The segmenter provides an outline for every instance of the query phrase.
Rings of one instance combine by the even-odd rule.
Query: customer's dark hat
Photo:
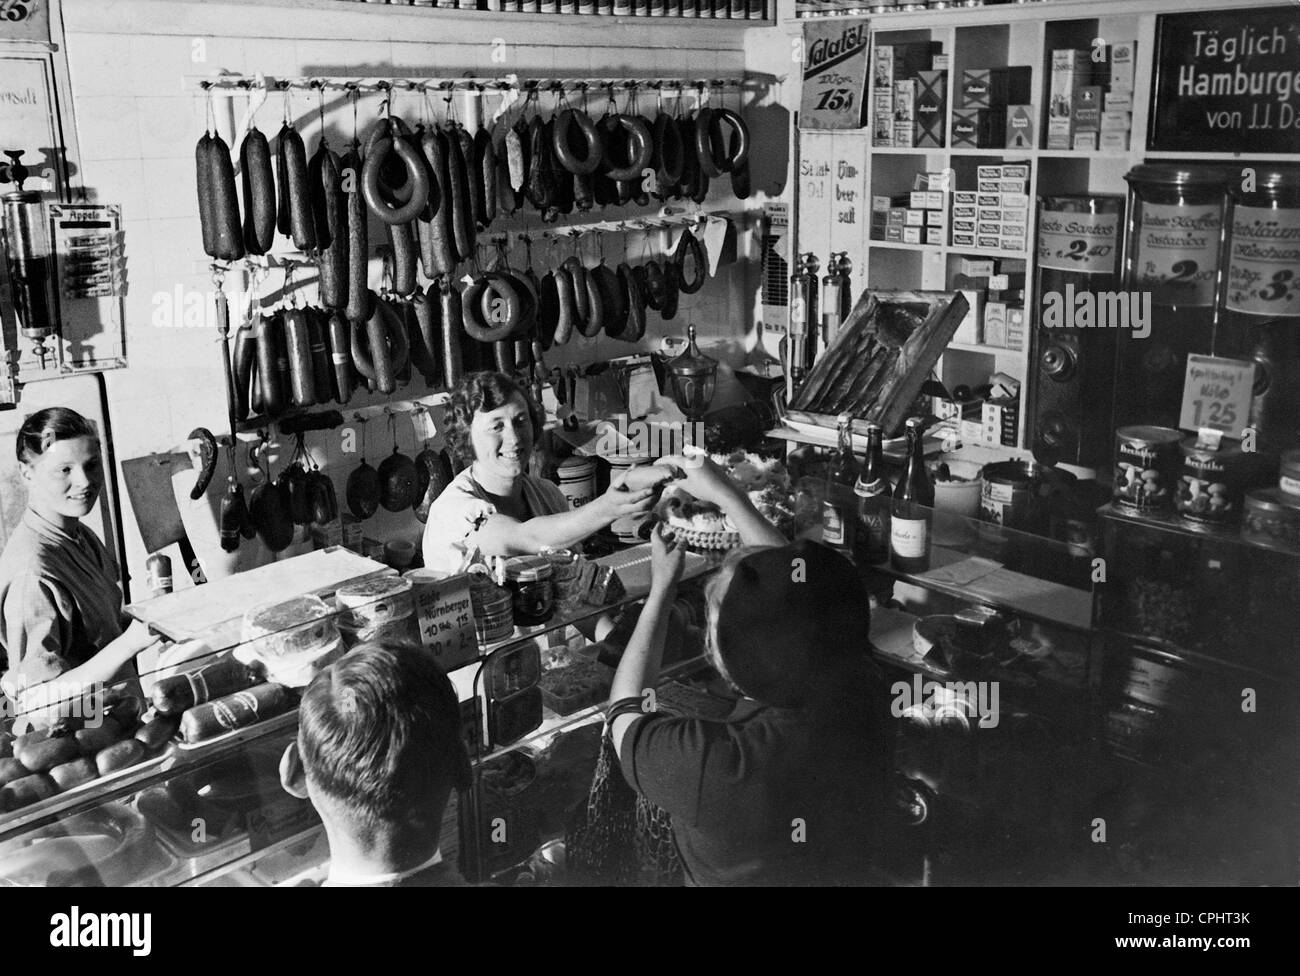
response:
[[[870,615],[868,599],[851,561],[822,544],[801,540],[787,546],[766,548],[745,556],[737,566],[719,607],[716,634],[718,651],[732,681],[747,695],[772,705],[797,707],[833,687],[867,656]]]

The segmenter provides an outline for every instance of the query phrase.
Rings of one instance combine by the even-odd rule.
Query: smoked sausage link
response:
[[[347,274],[346,311],[347,318],[353,322],[364,321],[369,314],[368,295],[368,227],[369,213],[361,191],[361,167],[360,156],[353,149],[344,157],[341,165],[347,224]]]
[[[266,254],[273,247],[276,228],[276,190],[269,146],[265,136],[258,128],[252,127],[241,142],[240,155],[241,177],[244,208],[244,243],[248,253],[258,255]]]
[[[288,207],[288,222],[293,243],[302,252],[312,252],[317,246],[315,222],[313,217],[305,146],[299,133],[291,126],[286,126],[280,133],[282,159],[284,167],[280,178],[285,182],[285,195]]]

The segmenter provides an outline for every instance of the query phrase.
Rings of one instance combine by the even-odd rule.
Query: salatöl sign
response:
[[[1212,11],[1160,16],[1157,27],[1156,80],[1152,91],[1150,151],[1210,151],[1256,153],[1300,153],[1300,2],[1255,10]]]

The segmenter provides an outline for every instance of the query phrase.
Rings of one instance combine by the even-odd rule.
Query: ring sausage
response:
[[[415,218],[426,205],[429,198],[429,181],[427,168],[417,156],[408,139],[398,133],[377,140],[365,158],[362,168],[362,192],[368,208],[384,222],[391,225],[408,223]],[[412,190],[411,198],[399,207],[393,208],[380,196],[380,170],[390,153],[395,153],[405,167]]]
[[[602,142],[596,126],[586,112],[567,109],[560,113],[556,120],[552,140],[555,156],[566,171],[575,175],[588,175],[594,172],[601,163],[604,153]],[[586,145],[582,152],[575,153],[571,140],[575,126]]]
[[[626,161],[624,166],[611,165],[608,176],[616,181],[641,180],[642,171],[650,162],[652,151],[651,136],[647,125],[640,117],[624,114],[614,116],[623,137],[624,150],[622,154]],[[606,158],[610,157],[608,144],[606,150]]]
[[[702,244],[687,228],[680,238],[671,260],[677,271],[677,281],[679,290],[686,294],[693,294],[699,291],[707,277],[707,263]],[[688,258],[694,261],[696,273],[695,279],[689,279],[686,275],[686,262]]]

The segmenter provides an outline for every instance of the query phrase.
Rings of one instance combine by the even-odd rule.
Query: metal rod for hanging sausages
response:
[[[378,78],[306,77],[282,78],[236,75],[224,75],[200,80],[197,87],[215,97],[233,97],[247,95],[251,90],[308,91],[325,90],[371,92],[407,91],[412,93],[467,91],[534,91],[579,92],[594,88],[620,87],[626,88],[697,90],[701,88],[732,91],[750,88],[764,89],[784,81],[786,76],[752,73],[743,78],[671,78],[663,77],[615,78],[519,78],[513,75],[502,77]]]

